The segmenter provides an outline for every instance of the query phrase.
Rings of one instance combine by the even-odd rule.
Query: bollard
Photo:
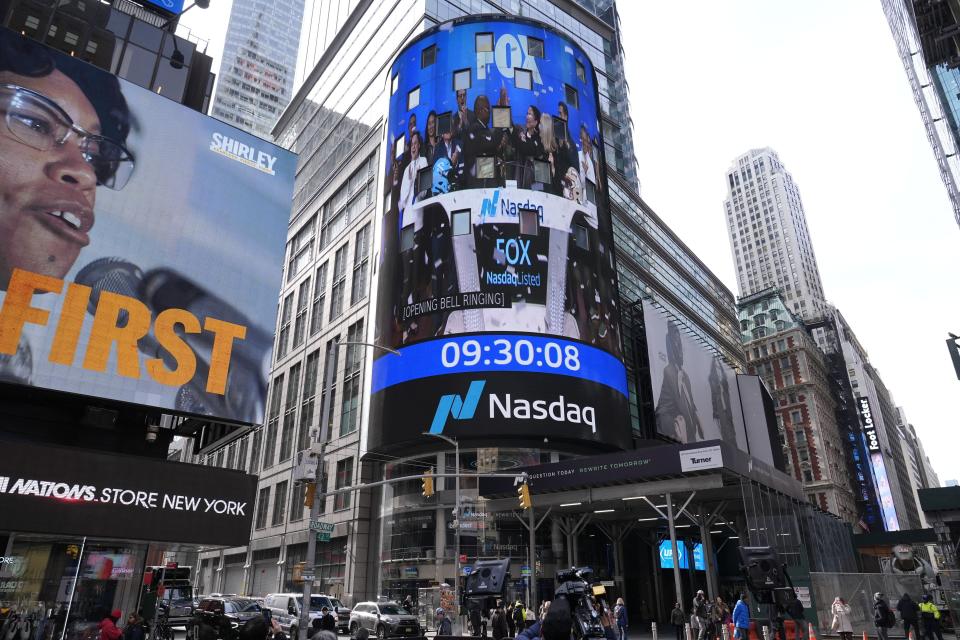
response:
[[[770,629],[768,626],[764,625],[762,628],[762,634],[763,640],[771,640],[770,635]]]
[[[652,640],[658,640],[658,633],[657,624],[654,620],[654,622],[651,622],[651,628]]]

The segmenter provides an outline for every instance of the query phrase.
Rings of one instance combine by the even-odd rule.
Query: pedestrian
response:
[[[514,611],[514,604],[510,603],[505,610],[505,617],[508,628],[509,633],[509,637],[513,638],[516,636],[517,632],[513,615]]]
[[[320,618],[321,622],[320,628],[324,631],[331,631],[335,633],[337,632],[337,627],[336,620],[330,611],[328,607],[324,606],[321,609],[321,614]]]
[[[414,614],[414,603],[411,595],[408,594],[405,598],[403,602],[403,606],[409,613]]]
[[[619,640],[627,640],[628,619],[627,614],[627,610],[623,599],[622,597],[617,599],[615,608],[614,609],[614,615],[617,627]]]
[[[691,624],[695,620],[697,624],[697,640],[706,640],[709,632],[709,622],[708,603],[703,590],[698,590],[693,602]]]
[[[512,619],[518,636],[525,628],[525,606],[523,602],[518,599],[513,608]]]
[[[470,601],[469,618],[472,634],[475,637],[481,637],[481,616],[479,604],[472,601]]]
[[[729,609],[723,599],[718,595],[714,601],[710,612],[712,629],[711,632],[711,637],[718,637],[722,636],[722,628],[725,621],[729,614]]]
[[[749,640],[750,618],[748,593],[742,591],[733,611],[732,618],[735,629],[733,637],[737,640]]]
[[[308,640],[313,640],[314,636],[321,631],[322,619],[319,617],[311,620],[310,627],[308,630]]]
[[[841,597],[837,596],[834,601],[831,607],[831,611],[833,614],[831,629],[835,631],[839,634],[841,640],[852,640],[853,630],[850,618],[851,608]]]
[[[799,598],[795,596],[788,604],[786,608],[786,612],[794,622],[795,636],[796,640],[803,640],[804,636],[805,620],[805,610],[803,605]]]
[[[686,617],[679,602],[676,602],[674,608],[671,612],[670,621],[674,628],[676,636],[676,640],[684,640],[683,635],[684,626],[686,621]]]
[[[435,613],[437,628],[437,636],[452,636],[452,621],[447,617],[443,608],[436,608]]]
[[[131,613],[127,619],[127,623],[123,631],[123,640],[144,640],[145,636],[145,632],[143,624],[143,619],[135,613]]]
[[[874,620],[879,640],[888,640],[889,634],[889,629],[895,625],[895,616],[889,606],[882,593],[878,592],[874,594]]]
[[[122,617],[122,613],[120,609],[115,609],[101,620],[99,624],[99,636],[100,640],[121,640],[122,633],[116,624]]]
[[[905,639],[910,640],[910,632],[912,628],[915,632],[915,636],[922,633],[918,627],[919,605],[905,592],[898,602],[896,608],[900,615],[903,624]]]
[[[936,605],[932,601],[930,594],[923,594],[922,601],[919,606],[920,620],[923,623],[924,635],[928,640],[934,640],[935,635],[937,640],[943,640],[940,624],[940,619],[941,615]]]
[[[496,640],[502,640],[506,638],[510,638],[507,620],[507,616],[503,608],[502,602],[498,601],[497,606],[493,611],[491,617],[492,637]]]
[[[537,617],[535,612],[530,608],[526,606],[524,613],[524,628],[528,629],[537,621]]]

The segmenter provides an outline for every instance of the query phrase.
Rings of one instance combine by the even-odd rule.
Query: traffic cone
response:
[[[808,640],[817,640],[815,635],[815,631],[812,622],[808,622]]]

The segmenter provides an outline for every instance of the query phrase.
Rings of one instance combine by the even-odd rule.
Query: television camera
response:
[[[605,638],[604,629],[595,608],[597,597],[605,592],[602,586],[594,584],[592,580],[593,572],[589,567],[572,568],[557,571],[556,578],[558,585],[555,591],[555,598],[564,598],[569,602],[573,626],[573,637],[579,640],[585,638]]]

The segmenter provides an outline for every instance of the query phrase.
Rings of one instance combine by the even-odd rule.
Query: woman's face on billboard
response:
[[[84,159],[75,136],[68,137],[64,144],[53,144],[47,151],[34,148],[14,136],[11,127],[24,127],[36,132],[45,130],[48,123],[36,117],[38,112],[19,102],[14,91],[3,91],[0,95],[0,114],[5,120],[0,126],[0,288],[4,290],[14,267],[62,279],[70,269],[82,248],[89,244],[89,232],[94,223],[94,209],[97,180],[93,167]],[[78,86],[64,74],[55,70],[49,75],[35,78],[0,71],[0,85],[14,85],[38,92],[60,107],[77,125],[93,133],[100,132],[100,122],[93,106]]]

